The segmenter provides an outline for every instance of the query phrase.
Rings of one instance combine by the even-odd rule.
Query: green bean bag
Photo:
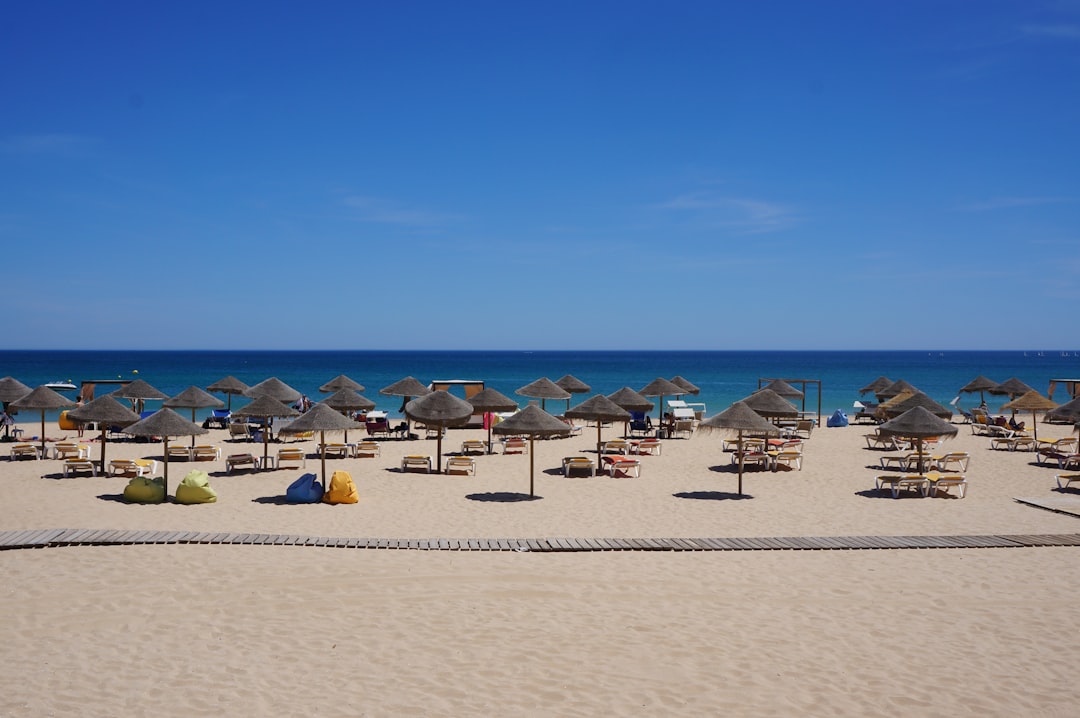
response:
[[[187,474],[177,487],[175,494],[176,502],[182,504],[191,504],[212,503],[217,501],[217,494],[209,483],[209,476],[205,471],[193,470]]]
[[[130,502],[141,503],[162,503],[165,499],[164,478],[136,477],[129,481],[123,492],[124,499]]]

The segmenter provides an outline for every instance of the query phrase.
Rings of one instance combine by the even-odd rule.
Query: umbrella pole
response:
[[[738,434],[738,438],[737,442],[739,455],[738,474],[738,494],[741,496],[743,492],[742,489],[743,465],[744,454],[743,447],[742,430],[740,429]]]
[[[103,423],[102,425],[100,461],[101,463],[101,467],[102,475],[106,475],[105,471],[106,467],[105,463],[106,453],[106,430]]]
[[[1033,436],[1036,441],[1038,440],[1037,433],[1036,413],[1035,409],[1032,409],[1032,414]]]
[[[601,460],[600,456],[602,453],[602,421],[599,419],[597,419],[597,441],[596,448],[598,456],[597,460],[598,466]]]
[[[191,409],[192,423],[195,423],[195,409],[193,406]],[[194,433],[191,437],[191,447],[194,448],[195,444],[195,437]],[[166,455],[167,453],[167,446],[166,448]]]
[[[41,458],[46,458],[45,453],[45,410],[41,408]]]
[[[441,471],[441,455],[442,434],[444,427],[440,426],[438,427],[436,460],[435,473],[440,475]]]
[[[325,440],[325,432],[320,430],[320,445],[321,449],[320,454],[321,472],[324,489],[328,488],[326,483],[325,456],[326,445]]]
[[[168,459],[169,457],[167,448],[168,440],[168,436],[163,436],[164,470],[163,484],[164,490],[164,497],[163,501],[167,503],[168,497],[168,471],[169,463]],[[194,442],[194,435],[191,436]]]
[[[534,436],[530,434],[530,497],[534,497],[534,473],[535,459]]]

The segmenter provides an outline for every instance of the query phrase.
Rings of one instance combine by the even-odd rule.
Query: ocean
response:
[[[513,398],[516,389],[544,376],[554,380],[570,373],[592,387],[592,393],[609,394],[625,386],[638,390],[657,377],[682,376],[701,388],[701,396],[686,399],[707,404],[707,415],[715,414],[758,388],[760,380],[774,378],[820,380],[822,413],[827,415],[837,408],[850,412],[859,390],[882,374],[893,380],[905,379],[941,403],[951,402],[958,394],[958,389],[980,374],[999,382],[1015,376],[1045,394],[1051,379],[1080,377],[1080,353],[1069,351],[624,351],[36,351],[0,350],[0,376],[10,375],[32,387],[49,382],[69,380],[78,387],[82,381],[141,378],[170,396],[192,385],[204,387],[230,374],[250,385],[274,376],[317,401],[320,385],[343,373],[367,387],[364,393],[381,409],[397,414],[402,399],[379,395],[379,390],[410,374],[425,384],[433,380],[477,379]],[[808,384],[805,409],[817,411],[817,386]],[[961,406],[971,407],[979,403],[979,395],[962,395]],[[986,396],[992,410],[1008,399]],[[558,414],[564,401],[548,401],[548,409]],[[1067,401],[1066,389],[1058,388],[1054,400]],[[247,403],[242,397],[233,397],[233,409]],[[573,405],[587,398],[590,394],[574,396]],[[112,390],[100,385],[97,396]],[[78,390],[66,392],[74,400]]]

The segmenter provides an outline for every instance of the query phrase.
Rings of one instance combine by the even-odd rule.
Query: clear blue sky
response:
[[[0,245],[4,284],[0,337],[8,348],[320,348],[1075,349],[1080,302],[1080,2],[1061,1],[619,2],[399,2],[241,3],[53,2],[8,4],[0,30]]]

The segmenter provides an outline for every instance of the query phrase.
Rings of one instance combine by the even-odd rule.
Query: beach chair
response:
[[[773,471],[777,470],[781,463],[790,469],[793,465],[796,470],[801,471],[802,465],[802,460],[803,456],[801,451],[794,450],[778,451],[773,458]]]
[[[358,458],[370,458],[379,457],[381,454],[381,448],[379,443],[372,440],[365,440],[358,443],[355,450],[355,456]]]
[[[446,463],[446,474],[469,475],[475,475],[476,471],[476,463],[475,459],[465,456],[449,457]]]
[[[188,446],[171,445],[167,447],[166,453],[170,461],[180,460],[185,461],[191,460],[192,456],[192,453]]]
[[[1068,489],[1073,482],[1080,482],[1080,474],[1058,474],[1056,478],[1058,490]]]
[[[303,450],[295,448],[280,448],[277,453],[277,467],[281,469],[284,462],[288,462],[297,464],[297,468],[306,468],[306,456]]]
[[[660,455],[662,452],[662,443],[659,439],[653,438],[646,438],[637,442],[636,446],[632,446],[635,454],[642,455]]]
[[[389,438],[391,432],[388,420],[384,419],[379,419],[377,420],[369,420],[365,422],[365,428],[368,435],[372,437],[381,436]]]
[[[53,447],[53,458],[57,459],[80,458],[87,458],[88,447],[84,445],[80,445],[69,442],[58,442]]]
[[[234,469],[248,467],[253,471],[258,470],[259,466],[259,461],[255,456],[249,453],[229,455],[226,459],[226,473],[231,474]]]
[[[13,445],[10,451],[9,459],[13,461],[25,458],[35,459],[39,458],[38,448],[30,444],[23,443]]]
[[[124,476],[141,477],[151,475],[155,466],[147,460],[138,461],[127,459],[112,459],[109,464],[109,471],[112,476]]]
[[[965,452],[951,452],[938,457],[934,457],[934,464],[940,471],[948,471],[950,470],[962,473],[966,472],[969,464],[970,458],[969,454]]]
[[[914,491],[918,493],[923,497],[927,496],[929,491],[930,481],[927,477],[920,475],[880,475],[876,477],[876,488],[879,492],[887,486],[891,489],[892,498],[899,498],[900,491],[905,489]]]
[[[347,458],[350,456],[351,448],[348,444],[340,443],[328,443],[324,445],[320,445],[320,452],[324,454],[326,457]]]
[[[885,435],[876,432],[871,434],[865,434],[864,436],[868,449],[879,450],[877,449],[890,450],[898,450],[893,436]]]
[[[614,478],[618,475],[640,477],[641,467],[641,463],[639,459],[620,455],[610,455],[602,457],[606,469],[609,475]]]
[[[594,477],[596,473],[596,463],[588,457],[578,456],[573,457],[565,457],[562,461],[562,469],[565,477],[569,477],[573,471],[582,472],[587,471],[590,477]]]
[[[955,487],[958,491],[958,498],[964,498],[966,495],[967,481],[962,475],[944,475],[935,479],[931,479],[928,491],[928,495],[935,498],[939,492],[949,495],[949,489]]]
[[[688,439],[692,436],[694,428],[694,421],[689,419],[681,419],[675,421],[668,432],[668,438],[678,438],[681,436]]]
[[[631,420],[629,423],[629,435],[632,437],[645,437],[653,432],[653,426],[651,421],[651,417],[647,416],[644,412],[631,412]]]
[[[400,468],[401,472],[414,471],[418,471],[422,470],[425,473],[430,473],[432,466],[432,461],[430,456],[422,455],[409,455],[402,457]]]
[[[220,448],[212,445],[196,445],[191,451],[191,456],[194,461],[210,461],[219,460],[221,455]]]
[[[615,439],[604,442],[602,449],[602,453],[607,454],[622,454],[624,455],[629,453],[630,445],[626,440],[620,439]]]
[[[741,453],[741,457],[744,468],[749,468],[752,464],[764,469],[768,468],[771,462],[771,457],[765,451],[749,450],[745,450]],[[740,451],[734,451],[731,456],[731,464],[738,464],[740,459]]]
[[[93,462],[86,458],[70,458],[65,460],[63,467],[63,476],[66,477],[80,473],[88,473],[92,476],[96,477],[96,468]]]
[[[528,454],[528,443],[523,437],[507,437],[503,443],[503,454]]]
[[[478,453],[482,454],[486,452],[486,444],[483,440],[469,439],[462,442],[460,450],[461,454]]]
[[[228,424],[229,436],[232,439],[238,439],[247,440],[251,438],[250,428],[248,424],[240,422],[231,422]]]

